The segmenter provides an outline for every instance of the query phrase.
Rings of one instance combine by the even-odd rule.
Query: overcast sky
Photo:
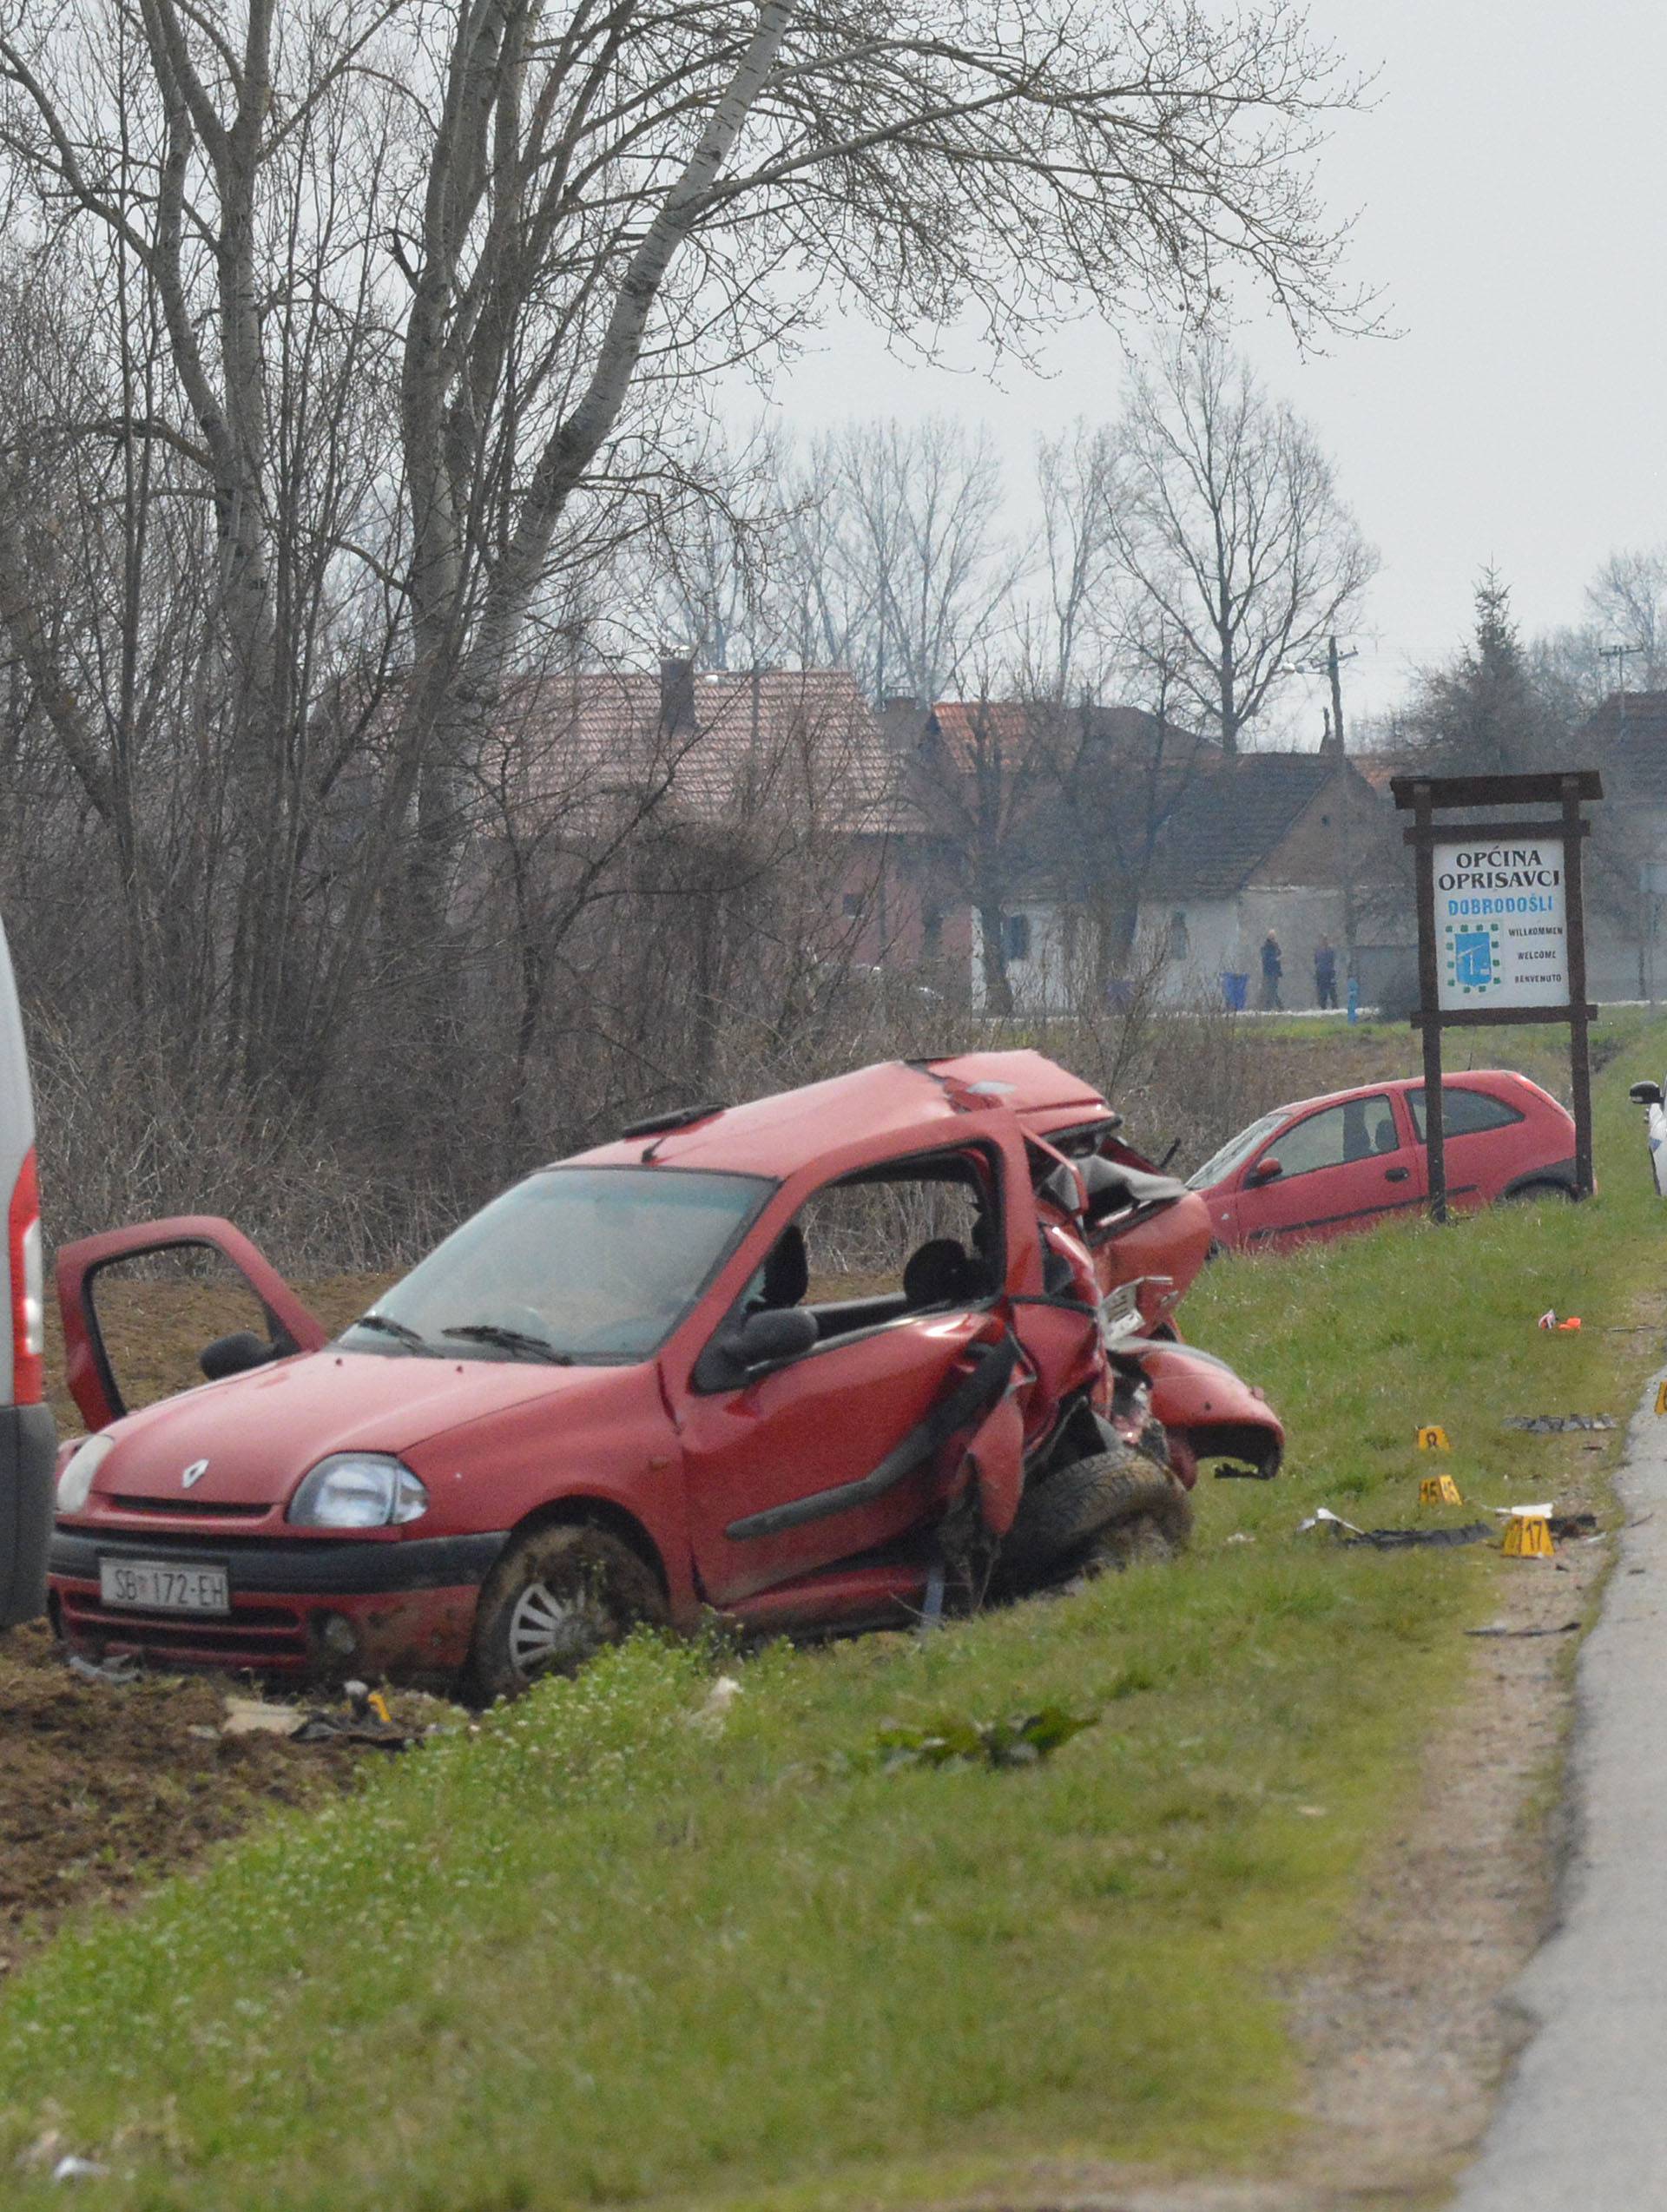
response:
[[[1338,340],[1327,358],[1304,359],[1259,309],[1237,334],[1266,375],[1317,427],[1337,465],[1342,490],[1383,557],[1351,666],[1347,713],[1393,705],[1413,665],[1448,654],[1467,634],[1474,576],[1491,561],[1508,583],[1525,632],[1582,618],[1584,585],[1610,550],[1667,540],[1663,465],[1667,420],[1667,288],[1659,259],[1667,188],[1662,102],[1667,82],[1667,8],[1648,0],[1310,0],[1311,27],[1378,80],[1372,111],[1339,122],[1320,174],[1331,207],[1358,214],[1352,272],[1380,289],[1398,339]],[[1048,350],[1049,377],[928,370],[893,359],[869,330],[841,322],[782,378],[776,397],[797,423],[812,427],[853,413],[959,412],[991,422],[1019,487],[1036,436],[1081,413],[1095,419],[1115,410],[1117,336],[1099,322],[1067,329]]]

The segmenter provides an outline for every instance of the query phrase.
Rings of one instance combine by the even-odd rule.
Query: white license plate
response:
[[[229,1610],[228,1572],[224,1566],[181,1567],[161,1562],[105,1558],[99,1561],[102,1602],[111,1607],[177,1612],[226,1614]]]

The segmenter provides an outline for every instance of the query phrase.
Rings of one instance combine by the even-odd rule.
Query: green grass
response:
[[[405,2208],[461,2212],[644,2201],[805,2207],[929,2201],[1035,2155],[1148,2160],[1182,2169],[1268,2167],[1290,2137],[1295,2078],[1280,1993],[1334,1933],[1367,1853],[1405,1793],[1425,1728],[1464,1674],[1463,1625],[1490,1610],[1506,1565],[1489,1552],[1362,1557],[1294,1530],[1318,1502],[1372,1524],[1413,1517],[1418,1421],[1444,1422],[1467,1501],[1529,1495],[1558,1446],[1500,1430],[1511,1412],[1628,1409],[1655,1339],[1617,1333],[1653,1289],[1662,1228],[1624,1084],[1667,1057],[1664,1027],[1619,1057],[1600,1083],[1600,1199],[1590,1208],[1504,1211],[1440,1232],[1409,1225],[1285,1260],[1218,1262],[1188,1303],[1189,1330],[1262,1381],[1292,1428],[1291,1470],[1278,1484],[1206,1485],[1192,1557],[916,1639],[889,1637],[755,1659],[722,1735],[692,1727],[712,1657],[646,1641],[372,1775],[356,1801],[273,1824],[133,1913],[89,1915],[8,1989],[0,2007],[0,2163],[49,2126],[120,2169],[93,2201],[141,2207]],[[846,1762],[886,1720],[1009,1715],[1055,1702],[1103,1716],[1041,1767],[878,1773]],[[1535,1330],[1545,1305],[1583,1314],[1578,1338]]]

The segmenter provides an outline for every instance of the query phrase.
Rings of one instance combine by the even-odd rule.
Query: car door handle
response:
[[[1390,1168],[1385,1171],[1386,1181],[1394,1182],[1403,1182],[1408,1178],[1410,1170],[1405,1166]]]

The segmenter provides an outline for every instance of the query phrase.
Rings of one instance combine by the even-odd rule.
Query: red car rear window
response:
[[[1444,1106],[1444,1136],[1447,1138],[1505,1127],[1526,1118],[1521,1112],[1490,1094],[1444,1082],[1442,1088]],[[1426,1142],[1423,1086],[1418,1086],[1407,1093],[1418,1142]]]

